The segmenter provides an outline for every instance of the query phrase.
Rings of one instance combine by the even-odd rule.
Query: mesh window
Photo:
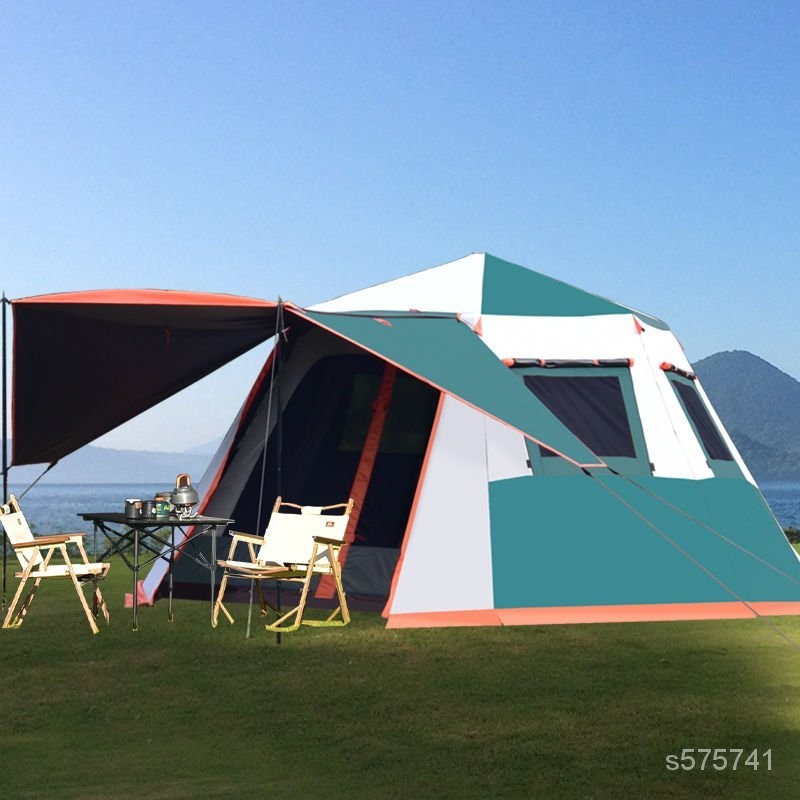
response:
[[[693,385],[677,380],[670,380],[693,424],[709,459],[716,460],[732,461],[733,457],[708,412],[700,396]]]
[[[602,457],[637,457],[619,378],[615,376],[582,376],[528,375],[523,377],[526,385],[551,412],[596,455]],[[550,451],[543,449],[541,453],[545,456],[556,455]]]

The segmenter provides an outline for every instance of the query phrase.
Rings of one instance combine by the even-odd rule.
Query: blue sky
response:
[[[10,297],[86,288],[141,286],[219,291],[311,303],[479,251],[487,251],[666,319],[693,361],[723,349],[748,349],[800,378],[797,327],[800,254],[800,4],[787,2],[434,2],[9,2],[0,4],[0,285]],[[111,446],[150,446],[154,433],[170,425],[176,450],[220,435],[237,409],[258,366],[263,350],[100,441]]]

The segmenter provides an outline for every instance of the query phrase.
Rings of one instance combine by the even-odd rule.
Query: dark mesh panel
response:
[[[706,451],[709,459],[732,461],[733,457],[710,416],[700,396],[694,386],[675,379],[672,383],[678,394],[688,415],[692,421]]]
[[[527,386],[567,428],[599,457],[636,457],[636,454],[619,379],[614,376],[586,376],[528,375],[523,377]],[[543,449],[542,454],[546,456],[555,456],[551,451]]]

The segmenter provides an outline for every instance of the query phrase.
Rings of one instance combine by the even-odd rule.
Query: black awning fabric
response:
[[[12,465],[54,462],[214,371],[275,334],[276,303],[230,295],[155,290],[120,290],[55,294],[12,301],[14,325],[12,401]]]

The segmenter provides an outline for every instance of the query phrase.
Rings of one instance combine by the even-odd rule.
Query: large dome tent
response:
[[[800,564],[667,325],[656,318],[482,252],[304,309],[288,303],[185,293],[81,293],[14,300],[15,344],[39,362],[39,376],[14,362],[14,464],[54,460],[185,386],[249,347],[275,336],[275,346],[200,485],[203,514],[235,518],[239,530],[262,531],[276,495],[311,506],[356,499],[344,564],[344,587],[354,605],[381,609],[389,627],[523,624],[738,617],[800,611]],[[88,355],[99,339],[107,346],[124,339],[128,356],[165,362],[138,394],[104,399],[103,418],[76,403],[53,416],[40,384],[48,358],[63,364],[63,381],[70,382],[69,364]],[[174,569],[174,594],[207,598],[208,574],[192,559],[178,557]],[[151,603],[166,592],[166,563],[158,560],[140,586],[140,599]],[[185,546],[208,550],[208,540],[198,537]],[[314,592],[322,603],[330,592],[324,582]],[[55,352],[40,340],[43,323]],[[35,421],[48,413],[46,431]],[[168,369],[171,357],[183,370]]]

